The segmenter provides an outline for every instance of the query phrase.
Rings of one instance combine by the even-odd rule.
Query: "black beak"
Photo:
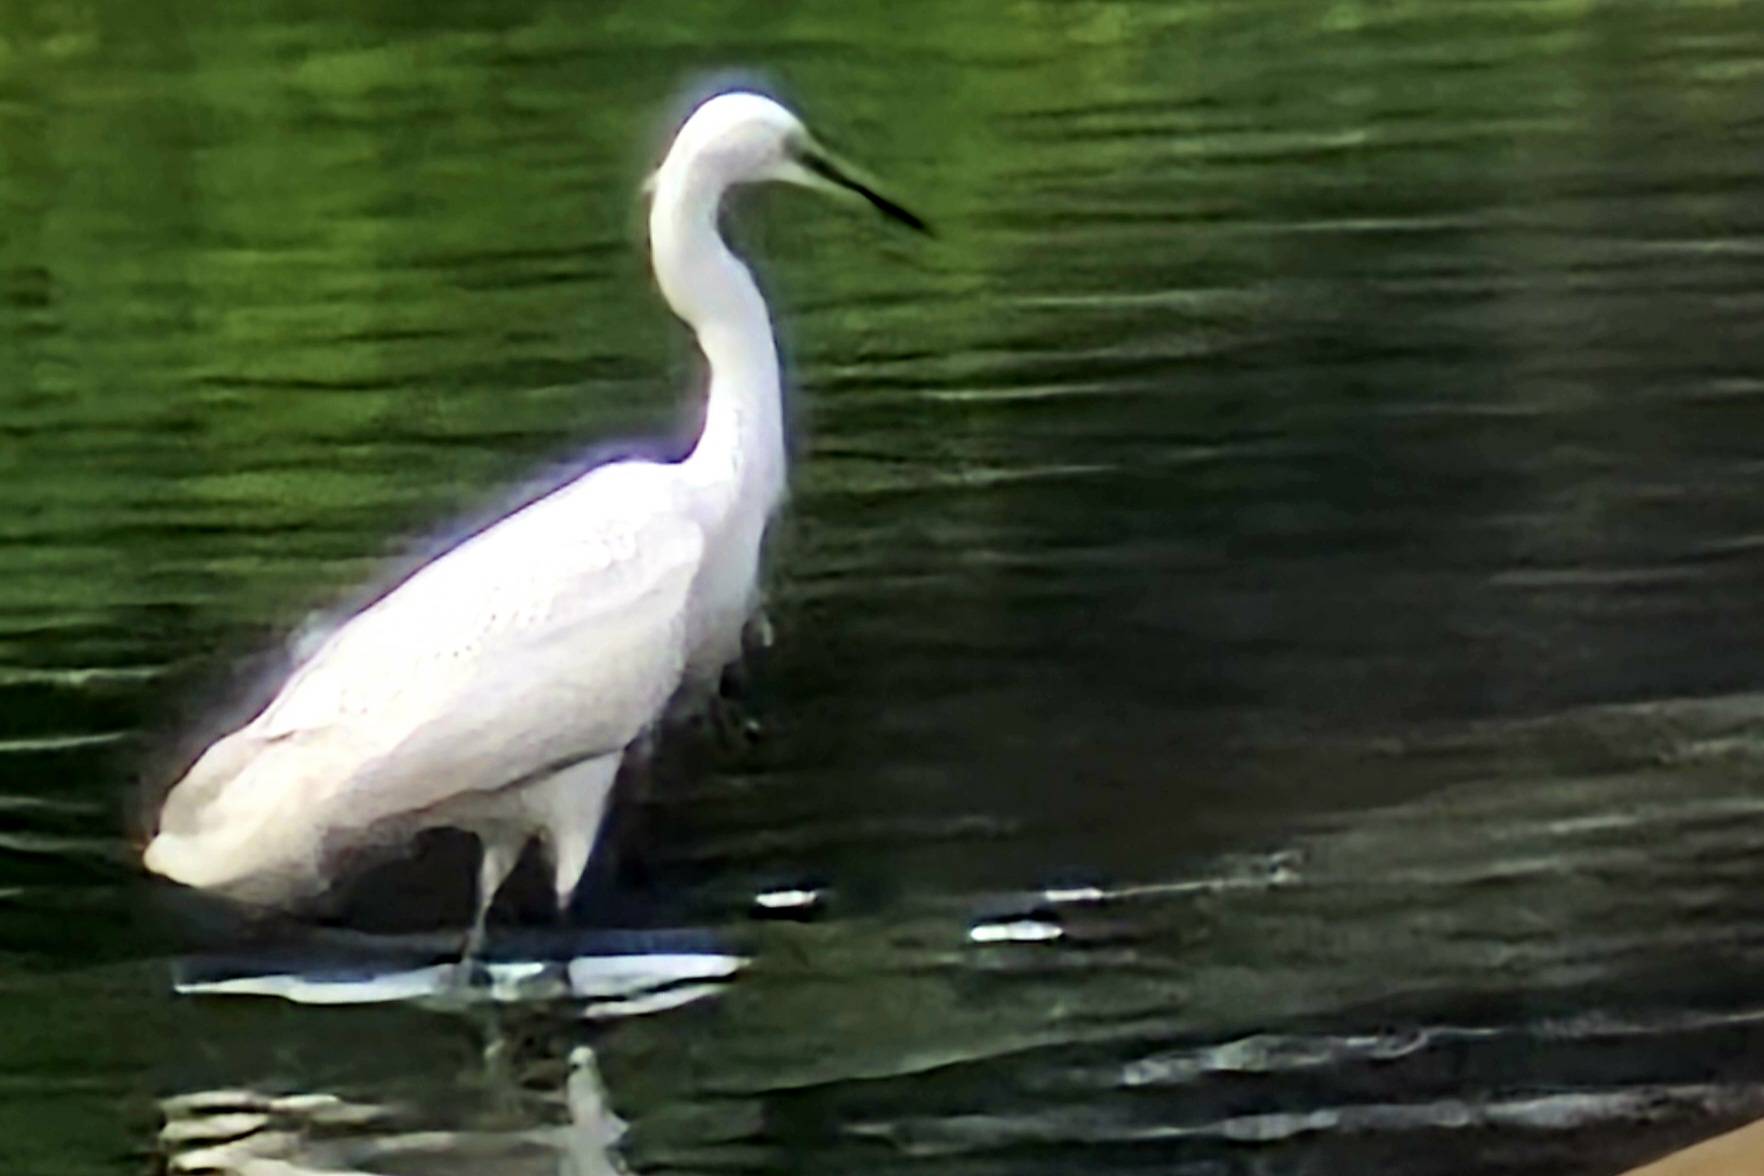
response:
[[[843,170],[829,158],[818,151],[811,150],[800,153],[799,160],[802,167],[827,182],[852,192],[865,200],[884,216],[924,235],[936,236],[929,224],[916,214],[875,191]]]

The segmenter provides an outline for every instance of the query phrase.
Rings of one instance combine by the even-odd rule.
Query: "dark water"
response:
[[[0,12],[0,1142],[8,1172],[653,1172],[1610,1173],[1764,1109],[1764,142],[1764,10],[1750,3],[1287,2],[585,6],[375,4],[324,17],[294,5],[17,5]],[[941,227],[925,245],[793,191],[742,200],[737,233],[760,267],[790,357],[799,463],[771,595],[779,636],[746,701],[766,732],[755,748],[676,746],[622,811],[580,922],[702,938],[752,961],[721,995],[643,1018],[584,1017],[571,1001],[461,1010],[172,995],[173,961],[192,951],[268,949],[138,877],[133,839],[142,781],[251,688],[280,638],[604,436],[677,429],[693,364],[647,279],[635,190],[683,96],[733,66],[763,75]],[[403,933],[464,921],[466,860],[444,843],[427,875],[374,877],[351,909]],[[775,886],[826,886],[821,919],[754,920],[754,894]]]

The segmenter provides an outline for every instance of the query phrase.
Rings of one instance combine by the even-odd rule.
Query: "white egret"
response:
[[[652,181],[649,225],[654,273],[670,308],[693,330],[711,372],[703,429],[689,455],[677,462],[620,461],[597,468],[496,523],[425,566],[336,630],[293,674],[261,714],[208,748],[169,793],[144,860],[148,868],[181,883],[260,903],[283,903],[321,889],[350,852],[440,824],[469,829],[483,844],[475,919],[466,950],[478,951],[490,902],[530,841],[538,837],[551,854],[557,902],[566,909],[587,862],[623,752],[658,718],[679,687],[709,684],[740,652],[742,627],[756,607],[761,535],[784,494],[786,476],[777,352],[765,302],[717,230],[721,199],[733,184],[773,180],[860,196],[881,212],[923,232],[925,223],[852,178],[783,106],[756,94],[731,92],[708,99],[687,118]]]

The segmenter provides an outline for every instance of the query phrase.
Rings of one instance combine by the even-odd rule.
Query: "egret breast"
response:
[[[742,630],[759,603],[760,558],[768,514],[760,511],[744,511],[730,517],[714,532],[692,589],[690,608],[690,630],[686,677],[696,687],[713,687],[724,668],[738,659],[742,651]]]

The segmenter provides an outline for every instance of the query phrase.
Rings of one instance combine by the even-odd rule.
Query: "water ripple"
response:
[[[1731,1116],[1764,1110],[1764,1084],[1682,1084],[1590,1089],[1509,1095],[1482,1101],[1452,1098],[1421,1102],[1380,1102],[1327,1106],[1304,1110],[1241,1114],[1191,1124],[1122,1122],[1118,1113],[1102,1107],[1049,1109],[1029,1115],[977,1114],[854,1123],[846,1129],[850,1135],[886,1141],[905,1154],[921,1158],[986,1152],[1023,1146],[1209,1140],[1264,1146],[1311,1134],[1351,1135],[1499,1129],[1568,1133],[1594,1126],[1659,1121],[1693,1114]]]

